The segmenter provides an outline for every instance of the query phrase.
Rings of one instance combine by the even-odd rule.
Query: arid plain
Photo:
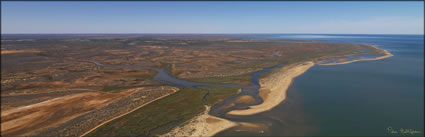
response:
[[[1,136],[139,136],[212,135],[221,130],[237,124],[250,125],[249,123],[236,123],[225,119],[228,115],[248,115],[266,111],[275,104],[284,100],[286,94],[280,91],[287,89],[293,78],[301,74],[311,66],[332,60],[339,60],[333,64],[348,62],[344,57],[374,54],[386,57],[391,56],[388,52],[369,45],[344,43],[329,43],[299,40],[253,39],[238,39],[231,35],[76,35],[7,35],[2,39],[1,56],[2,66],[1,75]],[[156,70],[166,71],[168,76],[187,82],[215,84],[215,86],[188,86],[162,80],[159,75],[164,73]],[[279,64],[268,72],[263,73],[258,77],[259,89],[251,93],[246,93],[237,86],[250,88],[256,84],[252,74]],[[197,129],[192,125],[203,125],[201,129]],[[224,87],[219,85],[239,85]]]

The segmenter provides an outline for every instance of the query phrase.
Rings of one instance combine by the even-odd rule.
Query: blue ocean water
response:
[[[375,61],[364,61],[341,65],[327,66],[315,66],[302,75],[295,79],[288,92],[296,94],[301,101],[303,113],[308,114],[317,128],[313,135],[327,136],[332,135],[339,136],[362,135],[384,136],[391,135],[399,136],[402,135],[413,135],[406,132],[400,132],[400,128],[422,132],[414,135],[423,136],[424,122],[424,35],[289,35],[285,35],[273,35],[272,38],[286,38],[316,40],[331,42],[339,42],[362,43],[376,45],[380,48],[385,49],[394,55],[393,57]],[[399,132],[397,133],[389,133],[391,129]]]
[[[379,48],[387,50],[395,56],[375,61],[362,61],[341,65],[321,66],[317,65],[311,68],[305,73],[294,80],[288,91],[287,99],[272,110],[252,117],[252,121],[267,123],[266,135],[283,136],[306,136],[408,136],[412,135],[424,137],[424,35],[377,35],[325,34],[271,34],[258,36],[247,36],[243,38],[295,39],[324,41],[329,42],[339,42],[358,43],[375,45]],[[217,135],[253,135],[248,132],[244,134],[232,129]],[[405,131],[418,131],[413,133]]]

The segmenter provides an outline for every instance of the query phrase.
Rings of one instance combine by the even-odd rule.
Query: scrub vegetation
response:
[[[239,89],[235,88],[211,87],[202,87],[200,88],[185,88],[173,94],[162,99],[149,104],[129,114],[114,120],[106,124],[87,135],[95,137],[100,136],[153,136],[166,133],[176,126],[181,124],[186,121],[205,111],[204,105],[210,106],[218,102],[223,99],[236,95]],[[203,97],[209,90],[209,94],[206,98],[206,102],[203,101]]]

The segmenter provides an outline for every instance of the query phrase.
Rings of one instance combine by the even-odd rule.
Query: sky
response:
[[[157,2],[111,2],[106,1],[78,2],[29,2],[1,2],[1,34],[14,33],[286,33],[351,34],[424,34],[424,1],[411,2],[346,2],[342,1],[338,2],[225,2],[173,2],[169,1]]]

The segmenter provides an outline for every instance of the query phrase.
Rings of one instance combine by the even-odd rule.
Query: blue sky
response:
[[[2,33],[323,33],[346,34],[424,34],[424,2],[418,2],[102,2],[2,2],[1,11]]]

